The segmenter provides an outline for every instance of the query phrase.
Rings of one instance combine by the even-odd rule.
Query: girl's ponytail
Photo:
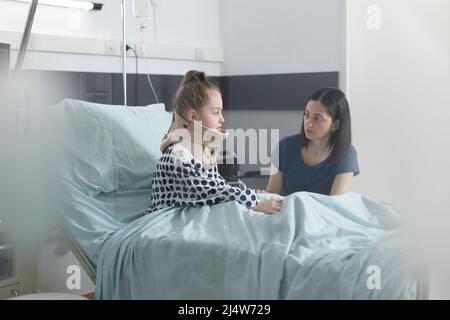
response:
[[[189,70],[183,78],[174,98],[172,109],[174,113],[176,113],[184,118],[185,111],[190,107],[197,111],[198,111],[207,103],[209,90],[216,90],[220,93],[219,88],[210,82],[208,78],[204,72],[195,70]]]

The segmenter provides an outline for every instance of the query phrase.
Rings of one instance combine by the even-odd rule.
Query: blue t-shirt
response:
[[[300,134],[296,134],[281,139],[279,143],[272,154],[271,161],[283,174],[283,187],[282,194],[287,195],[296,192],[305,191],[329,195],[335,178],[339,174],[344,173],[353,172],[355,176],[360,173],[357,158],[357,153],[355,148],[351,144],[343,160],[334,162],[328,157],[317,165],[311,166],[305,163],[301,155],[300,138]]]

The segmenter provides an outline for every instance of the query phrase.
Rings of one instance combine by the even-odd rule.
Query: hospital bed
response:
[[[61,133],[62,157],[57,171],[61,187],[58,217],[67,244],[96,286],[96,297],[100,299],[428,299],[428,277],[414,262],[414,256],[407,246],[408,240],[399,227],[399,216],[393,208],[386,204],[370,200],[356,193],[348,193],[332,197],[302,192],[284,198],[282,213],[275,215],[266,215],[253,212],[234,202],[202,207],[166,208],[145,216],[144,212],[149,204],[152,173],[160,156],[159,143],[170,124],[171,117],[162,104],[129,108],[102,105],[67,99],[53,107],[53,119]],[[370,287],[370,269],[375,265],[381,272],[381,288]],[[272,198],[277,196],[262,193],[261,198]]]

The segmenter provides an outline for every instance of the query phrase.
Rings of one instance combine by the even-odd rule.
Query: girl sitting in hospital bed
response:
[[[218,143],[228,135],[222,127],[224,120],[222,113],[222,100],[220,90],[208,80],[205,73],[193,70],[185,75],[176,93],[173,105],[173,119],[171,127],[163,139],[161,146],[162,155],[153,174],[151,204],[148,213],[170,206],[198,206],[211,205],[231,201],[237,201],[243,205],[258,212],[271,213],[279,212],[281,208],[281,200],[264,200],[258,201],[255,190],[247,188],[242,189],[230,186],[218,172],[216,156]]]
[[[281,139],[271,156],[272,168],[266,192],[287,195],[296,192],[305,191],[329,195],[334,195],[349,190],[353,177],[359,174],[359,169],[356,150],[351,144],[351,121],[348,101],[345,95],[341,90],[334,88],[322,88],[314,93],[305,107],[302,125],[300,133]]]

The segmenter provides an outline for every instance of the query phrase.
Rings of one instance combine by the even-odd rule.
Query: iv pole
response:
[[[23,64],[25,55],[29,40],[33,23],[38,3],[38,0],[33,0],[29,8],[29,10],[25,28],[22,38],[19,51],[18,56],[15,67],[14,73],[15,77],[19,71],[22,69]]]
[[[122,0],[122,53],[123,75],[123,82],[124,102],[124,106],[127,107],[127,72],[126,45],[126,16],[125,18],[126,13],[125,0]]]

